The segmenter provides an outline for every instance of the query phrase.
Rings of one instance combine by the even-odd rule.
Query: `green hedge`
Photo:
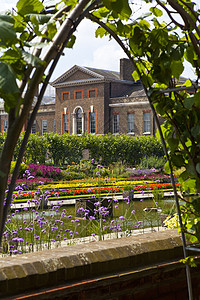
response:
[[[80,136],[65,134],[61,135],[49,133],[39,137],[37,134],[31,134],[27,146],[24,158],[24,162],[28,164],[33,163],[48,164],[53,164],[56,166],[61,166],[65,164],[71,164],[72,162],[79,163],[82,158],[82,149],[89,149],[91,159],[94,158],[97,162],[101,158],[101,163],[106,166],[115,162],[120,161],[125,164],[133,166],[139,163],[144,156],[154,156],[161,157],[164,155],[162,145],[160,141],[154,137],[135,137],[128,135],[114,135],[110,134],[104,135],[98,135],[84,134]],[[22,133],[18,142],[14,155],[14,160],[16,160],[19,151],[19,147],[23,137]],[[1,149],[6,136],[1,134],[0,137],[0,149]]]

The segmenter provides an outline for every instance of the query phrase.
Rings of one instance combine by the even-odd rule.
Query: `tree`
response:
[[[100,25],[96,32],[97,36],[109,35],[115,39],[123,49],[132,62],[135,68],[133,75],[135,81],[141,80],[157,123],[165,152],[168,161],[166,166],[171,174],[172,181],[174,185],[173,168],[184,168],[179,177],[184,191],[198,192],[200,188],[200,88],[199,84],[200,70],[200,12],[192,0],[143,0],[147,3],[152,3],[149,13],[135,19],[133,13],[133,5],[136,0],[131,3],[127,0],[64,0],[50,10],[44,7],[42,0],[18,0],[17,8],[13,13],[0,16],[0,36],[2,55],[0,61],[0,95],[4,100],[5,108],[9,116],[9,123],[7,135],[0,157],[0,239],[2,235],[5,221],[10,204],[19,167],[32,125],[46,87],[58,60],[66,45],[71,46],[75,40],[73,33],[80,22],[86,16]],[[200,199],[198,195],[196,199],[192,201],[184,200],[186,204],[183,209],[183,224],[180,218],[182,232],[190,234],[191,241],[200,241]],[[33,104],[34,106],[29,119],[27,128],[9,190],[5,199],[5,194],[10,166],[14,150],[22,128],[30,113]],[[180,84],[180,78],[183,73],[185,60],[189,63],[195,74],[195,80],[183,80]],[[161,129],[159,125],[158,114],[167,119]],[[40,82],[43,83],[35,104],[33,100]],[[168,17],[169,22],[159,21],[164,11]],[[59,4],[68,4],[59,10]],[[178,197],[174,184],[175,197]],[[35,48],[34,52],[30,53],[31,48]],[[44,74],[48,67],[48,75]],[[42,50],[45,44],[47,49]]]
[[[0,87],[1,96],[5,102],[5,108],[9,115],[9,124],[7,136],[0,158],[0,174],[2,179],[0,183],[0,220],[2,231],[6,212],[10,204],[10,198],[16,177],[17,169],[13,176],[13,180],[7,198],[6,204],[3,211],[3,203],[11,159],[18,137],[31,109],[38,84],[43,81],[43,86],[38,97],[29,121],[22,148],[25,147],[29,132],[46,86],[55,66],[67,43],[71,46],[76,38],[72,35],[80,21],[86,16],[100,25],[96,32],[96,36],[110,35],[118,42],[135,66],[134,80],[141,80],[158,123],[158,113],[167,120],[160,130],[168,160],[166,167],[171,173],[174,168],[185,167],[179,178],[185,191],[196,192],[200,187],[200,145],[199,141],[200,137],[199,131],[200,125],[200,92],[198,84],[200,73],[200,58],[199,41],[200,37],[199,22],[199,11],[191,0],[174,0],[162,1],[143,0],[147,3],[152,3],[149,13],[134,19],[133,6],[127,0],[119,1],[91,1],[83,0],[77,4],[76,0],[67,1],[68,5],[59,10],[57,6],[49,11],[43,6],[42,1],[30,1],[18,0],[17,9],[14,13],[1,16],[1,47],[3,51],[0,63],[1,76]],[[184,220],[184,231],[189,225],[192,241],[200,238],[200,217],[194,218],[193,223]],[[188,61],[196,75],[196,79],[179,82],[184,69],[184,60]],[[195,215],[199,214],[198,199],[187,204],[186,209]],[[164,12],[168,15],[170,21],[159,21]],[[26,50],[33,47],[37,48],[32,55]],[[43,44],[49,46],[41,57]],[[44,76],[45,71],[50,64],[49,73]],[[21,151],[18,162],[24,151]],[[20,81],[19,87],[16,80]],[[4,79],[6,74],[8,80]]]
[[[89,15],[90,19],[100,25],[95,34],[101,37],[108,34],[115,39],[125,52],[135,67],[133,74],[135,81],[141,80],[152,110],[154,114],[167,159],[166,168],[171,175],[177,207],[182,236],[184,253],[185,259],[187,255],[186,250],[185,233],[192,242],[200,241],[200,199],[199,195],[200,183],[200,88],[199,84],[200,70],[200,11],[192,0],[145,0],[146,3],[152,3],[149,13],[141,16],[137,19],[129,18],[128,22],[123,21],[110,10],[116,3],[111,0],[109,9],[102,8]],[[179,202],[174,180],[173,172],[175,168],[182,170],[178,180],[181,182],[183,191],[196,194],[196,198],[192,200],[182,197],[181,198],[186,204],[180,209]],[[195,73],[195,80],[181,78],[184,70],[184,62],[186,60]],[[186,266],[188,285],[189,299],[192,299],[191,281],[188,266]],[[161,115],[166,120],[163,126],[159,125],[158,115]],[[164,12],[168,17],[168,21],[159,21]]]
[[[197,192],[200,187],[200,88],[198,84],[200,75],[200,49],[199,51],[200,33],[199,27],[200,19],[200,12],[192,1],[175,0],[165,1],[153,1],[147,0],[144,2],[153,2],[154,4],[148,13],[132,21],[133,18],[123,21],[116,15],[116,11],[111,13],[112,2],[109,8],[102,8],[90,14],[89,18],[100,25],[95,34],[101,37],[108,34],[116,40],[123,49],[132,62],[135,68],[133,75],[135,81],[141,80],[145,90],[159,127],[167,158],[166,171],[173,172],[174,168],[183,168],[182,172],[179,177],[182,187],[184,191]],[[191,228],[191,223],[184,222],[184,230],[187,231],[187,224],[190,228],[190,237],[192,241],[200,240],[200,219],[193,218],[194,223]],[[184,61],[187,61],[193,69],[196,77],[194,80],[186,79],[181,77],[184,70]],[[191,202],[189,207],[189,203],[185,200],[187,203],[187,210],[195,214],[200,214],[200,207],[196,206],[197,200]],[[164,117],[166,121],[163,126],[159,126],[158,115]],[[159,20],[165,10],[168,16],[168,22]],[[178,14],[179,18],[173,16]]]
[[[28,139],[35,116],[39,107],[47,85],[54,69],[65,47],[72,47],[75,40],[74,32],[81,21],[89,12],[97,7],[100,2],[99,0],[92,1],[88,0],[75,1],[77,0],[60,1],[57,5],[49,7],[45,7],[42,0],[18,0],[16,9],[0,16],[0,45],[1,49],[0,68],[0,96],[4,101],[5,110],[8,114],[9,121],[6,139],[2,150],[0,154],[0,245],[6,218],[11,202],[14,188],[21,161]],[[18,158],[9,188],[8,192],[6,193],[8,177],[11,163],[15,147],[21,131],[28,118],[28,123]],[[37,97],[35,97],[40,82],[42,86]]]
[[[45,7],[42,0],[18,0],[16,8],[10,12],[0,15],[0,45],[1,49],[0,66],[0,96],[4,101],[5,110],[8,114],[8,128],[6,138],[3,147],[0,153],[0,245],[7,215],[11,202],[20,165],[26,146],[33,122],[35,118],[47,85],[58,61],[63,52],[65,47],[72,47],[75,41],[75,37],[73,34],[81,21],[91,12],[105,6],[110,6],[109,0],[61,0],[55,5],[49,7]],[[28,122],[15,167],[8,190],[6,191],[11,162],[16,145],[23,127],[27,119]],[[113,8],[121,15],[121,19],[127,18],[131,11],[128,5],[128,0],[123,1],[117,1]],[[39,84],[43,84],[37,96],[35,97],[38,91]]]

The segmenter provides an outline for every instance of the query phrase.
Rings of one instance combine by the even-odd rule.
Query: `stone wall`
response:
[[[170,231],[166,231],[123,238],[64,247],[46,251],[20,255],[13,257],[0,258],[0,299],[63,299],[74,300],[83,299],[91,300],[96,299],[125,300],[134,299],[163,300],[188,299],[185,272],[185,266],[178,261],[182,256],[182,245],[180,237],[175,230]],[[192,269],[192,276],[195,299],[199,299],[200,291],[200,276],[199,267]]]

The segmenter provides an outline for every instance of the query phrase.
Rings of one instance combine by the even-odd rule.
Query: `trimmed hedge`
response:
[[[84,134],[79,136],[66,134],[61,135],[49,133],[39,137],[37,134],[31,134],[27,146],[24,158],[24,162],[28,164],[33,163],[48,164],[53,164],[56,166],[61,166],[65,164],[71,164],[72,162],[79,163],[82,158],[82,153],[83,149],[89,149],[90,153],[90,158],[94,158],[97,162],[101,158],[101,163],[106,166],[115,162],[120,161],[125,164],[133,166],[140,163],[142,157],[147,156],[152,156],[163,157],[164,154],[161,142],[156,137],[135,137],[123,134],[121,135],[114,135],[110,134],[104,135],[98,135]],[[22,140],[23,134],[22,134],[15,150],[14,159],[18,156],[20,144]],[[0,150],[5,139],[5,135],[0,134]]]

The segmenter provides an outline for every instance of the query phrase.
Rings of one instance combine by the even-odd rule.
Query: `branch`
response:
[[[118,36],[119,35],[115,34],[113,30],[109,28],[106,24],[101,21],[95,16],[91,14],[89,14],[87,18],[94,22],[98,24],[108,32],[116,41],[124,51],[130,60],[134,60],[133,59],[132,55],[131,55],[129,50],[125,46]]]
[[[27,128],[21,145],[18,158],[15,167],[12,177],[7,196],[5,205],[4,205],[2,218],[1,222],[0,233],[0,238],[2,235],[3,231],[8,211],[9,210],[12,199],[12,195],[14,190],[20,166],[26,147],[31,130],[33,123],[40,105],[46,89],[52,74],[59,60],[59,59],[63,52],[65,47],[71,36],[73,34],[77,27],[83,19],[89,12],[92,9],[96,6],[99,1],[100,0],[95,0],[92,4],[87,7],[81,14],[79,13],[78,19],[73,23],[73,27],[69,30],[69,32],[67,36],[65,36],[65,40],[62,45],[60,49],[57,53],[55,58],[54,59],[50,68],[47,76],[46,77],[41,90],[38,97],[36,104],[32,112],[30,119],[29,119]]]
[[[193,90],[197,91],[195,90],[200,89],[200,86],[195,84],[193,84],[189,87],[176,87],[168,89],[162,90],[152,90],[152,94],[151,95],[162,94],[171,93],[169,92],[173,92],[186,91]]]

